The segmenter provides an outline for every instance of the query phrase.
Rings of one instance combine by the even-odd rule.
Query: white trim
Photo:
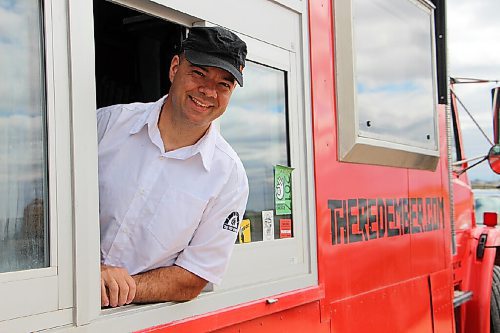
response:
[[[0,322],[6,320],[56,310],[58,305],[58,297],[57,288],[58,280],[57,276],[48,276],[31,279],[0,283],[0,295],[3,295],[0,305]]]
[[[268,0],[279,4],[282,6],[292,10],[298,13],[302,13],[305,12],[304,8],[305,4],[306,6],[307,0]]]
[[[46,65],[50,72],[52,81],[47,83],[52,92],[48,96],[48,101],[53,109],[53,121],[49,121],[49,132],[52,137],[49,146],[51,169],[50,177],[54,183],[51,183],[50,191],[53,196],[51,203],[51,221],[57,221],[57,243],[53,241],[52,246],[57,246],[57,266],[51,262],[51,266],[56,267],[59,278],[59,309],[66,308],[73,306],[73,258],[72,254],[73,242],[72,207],[73,206],[71,182],[71,162],[69,98],[70,100],[67,43],[68,34],[66,17],[67,13],[67,3],[63,1],[46,1],[47,20],[51,23],[47,25],[46,34],[47,46],[46,51],[47,57],[51,61]]]
[[[0,273],[0,283],[8,283],[17,281],[28,280],[32,280],[34,279],[48,277],[57,275],[57,267],[48,267],[44,268],[26,270],[10,272]]]
[[[151,1],[145,0],[109,0],[110,2],[130,8],[151,15],[188,27],[193,26],[195,23],[200,21],[200,19],[178,11],[169,8],[157,3]]]
[[[74,286],[76,309],[76,325],[82,325],[86,324],[99,315],[100,301],[100,274],[99,233],[97,151],[96,107],[95,98],[95,76],[93,28],[93,3],[89,1],[69,1],[69,40],[71,87],[71,142],[73,162],[72,168],[73,172],[74,228],[74,258],[75,262],[74,281]]]
[[[304,256],[308,254],[310,259],[309,264],[310,277],[315,284],[318,284],[317,236],[316,202],[315,181],[314,173],[315,167],[313,139],[313,119],[311,101],[311,82],[310,55],[309,16],[308,12],[307,1],[303,1],[303,10],[301,18],[301,43],[297,46],[301,51],[302,66],[298,66],[301,70],[302,79],[299,83],[299,87],[303,92],[302,98],[298,101],[298,107],[302,109],[300,122],[303,126],[298,130],[303,134],[304,140],[302,147],[303,158],[306,164],[304,175],[300,180],[302,189],[305,189],[303,193],[303,201],[304,213],[306,216],[308,227],[307,233],[304,233],[304,245],[303,243]]]
[[[18,333],[33,332],[45,328],[49,329],[66,325],[72,321],[73,313],[73,309],[66,309],[34,315],[33,315],[28,318],[24,317],[2,322],[0,322],[0,332]]]
[[[208,1],[164,0],[112,0],[138,9],[147,7],[159,11],[153,15],[159,16],[159,12],[165,12],[170,9],[174,14],[161,14],[164,18],[173,17],[179,13],[191,17],[198,17],[197,21],[208,21],[251,37],[289,50],[292,46],[291,40],[296,36],[291,28],[298,24],[300,5],[294,6],[293,10],[284,4],[294,0],[288,0],[268,1],[264,0],[254,1],[241,1],[227,0]],[[173,19],[174,22],[188,26],[192,26],[194,22],[187,24]],[[305,12],[306,5],[304,1],[302,5],[302,11]],[[155,4],[155,6],[150,6],[150,4]]]

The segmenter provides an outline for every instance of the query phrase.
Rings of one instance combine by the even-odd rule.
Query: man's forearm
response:
[[[170,301],[186,301],[197,297],[206,284],[207,281],[190,272],[179,266],[170,266],[156,269],[136,275],[132,276],[136,283],[137,289],[133,303],[144,303]]]

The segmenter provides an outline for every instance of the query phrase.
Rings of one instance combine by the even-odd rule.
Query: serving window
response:
[[[248,54],[244,74],[244,87],[236,87],[225,114],[215,122],[223,136],[240,156],[248,176],[250,191],[248,203],[227,273],[220,286],[208,286],[203,294],[187,304],[166,303],[177,309],[188,307],[190,315],[235,303],[314,284],[316,278],[308,246],[312,241],[314,219],[307,218],[306,212],[311,209],[312,201],[308,199],[312,178],[312,169],[308,168],[306,148],[311,145],[310,136],[305,136],[310,121],[305,112],[305,92],[300,90],[302,77],[300,51],[278,47],[233,30],[248,44]],[[128,6],[101,0],[94,0],[94,19],[96,102],[98,107],[135,101],[152,102],[167,94],[169,87],[168,70],[172,56],[178,52],[180,44],[192,25],[214,25],[210,22],[174,13],[162,13],[136,1],[123,1]],[[126,307],[122,309],[106,310],[103,314],[121,313],[135,307]],[[170,311],[167,318],[179,318],[183,316]],[[231,297],[222,296],[227,292],[233,293]]]

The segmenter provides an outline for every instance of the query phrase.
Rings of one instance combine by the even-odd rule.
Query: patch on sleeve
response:
[[[239,219],[239,213],[237,212],[233,212],[229,214],[229,215],[226,219],[223,225],[223,229],[228,230],[233,232],[237,232],[238,231]]]

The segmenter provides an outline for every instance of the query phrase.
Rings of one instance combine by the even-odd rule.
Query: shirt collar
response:
[[[199,153],[202,159],[203,164],[206,171],[210,171],[211,166],[213,159],[216,143],[218,131],[212,123],[209,128],[202,138],[198,142],[193,145],[193,155]]]
[[[201,157],[203,165],[206,171],[210,171],[215,149],[218,132],[215,126],[211,125],[206,132],[195,144],[189,147],[184,147],[179,149],[190,149],[191,153],[188,155],[182,154],[185,159],[195,155],[199,153]],[[148,125],[149,129],[157,127],[158,120],[161,109],[167,96],[165,96],[151,105],[131,127],[130,134],[137,134],[144,126]],[[172,157],[177,157],[176,151],[172,151]]]
[[[146,124],[150,128],[157,125],[159,114],[167,96],[163,96],[162,98],[155,102],[151,104],[148,108],[138,119],[133,125],[130,130],[130,134],[137,134]]]

